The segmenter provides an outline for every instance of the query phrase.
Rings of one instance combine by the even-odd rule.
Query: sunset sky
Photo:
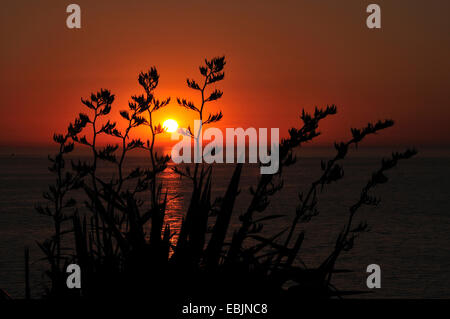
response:
[[[206,57],[226,55],[225,80],[217,84],[224,92],[223,98],[208,109],[214,112],[221,110],[225,113],[219,127],[279,127],[282,136],[291,126],[300,126],[298,116],[303,108],[311,111],[315,105],[337,104],[338,115],[323,123],[320,145],[349,137],[349,127],[358,127],[379,119],[392,118],[397,122],[394,128],[368,140],[371,145],[450,145],[450,18],[450,1],[378,1],[351,0],[347,1],[266,1],[260,0],[220,1],[136,1],[36,1],[2,1],[0,17],[2,39],[0,77],[0,146],[50,144],[53,132],[62,132],[83,108],[80,99],[102,88],[110,89],[117,97],[113,107],[114,118],[119,120],[118,111],[126,108],[131,95],[143,93],[137,82],[137,74],[155,65],[161,75],[156,97],[173,97],[170,106],[157,113],[157,121],[174,118],[182,127],[192,124],[192,113],[176,105],[176,97],[184,97],[197,101],[198,96],[186,86],[186,77],[199,79],[198,67]],[[382,11],[382,30],[371,30],[366,27],[366,6],[371,3],[379,3]],[[82,29],[66,28],[66,5],[79,3],[82,14]]]

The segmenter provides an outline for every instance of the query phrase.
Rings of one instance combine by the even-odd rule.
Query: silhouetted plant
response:
[[[197,264],[200,260],[204,248],[206,231],[208,227],[208,215],[211,210],[210,192],[211,188],[211,166],[205,166],[195,162],[193,174],[191,173],[188,165],[184,170],[175,166],[174,171],[182,176],[190,178],[193,183],[192,195],[188,209],[178,237],[176,253],[174,257],[178,260],[178,263],[192,263]],[[225,56],[220,57],[216,57],[210,60],[205,59],[205,64],[199,67],[199,71],[203,78],[200,85],[193,79],[187,79],[187,83],[188,87],[194,90],[199,91],[201,99],[200,106],[197,107],[194,103],[185,99],[176,98],[179,105],[197,113],[199,118],[200,126],[196,132],[192,132],[190,125],[185,133],[194,140],[194,152],[201,154],[199,139],[202,134],[202,129],[204,125],[210,124],[218,122],[222,119],[223,115],[221,111],[216,114],[209,114],[205,121],[204,114],[206,103],[219,100],[224,93],[216,88],[208,94],[206,90],[209,86],[223,80],[224,76]]]
[[[65,156],[74,151],[74,143],[70,140],[81,131],[85,124],[83,121],[77,119],[74,124],[69,126],[68,131],[65,135],[59,134],[54,134],[53,141],[59,145],[58,153],[53,156],[49,156],[50,166],[48,170],[56,176],[55,184],[49,186],[49,190],[43,193],[43,197],[49,202],[46,206],[38,205],[35,207],[40,214],[48,216],[52,218],[55,233],[52,237],[38,244],[41,249],[44,253],[50,265],[50,271],[47,273],[52,281],[52,293],[61,293],[65,284],[65,268],[67,265],[67,256],[63,255],[61,245],[62,235],[68,230],[63,230],[63,223],[71,218],[72,214],[76,213],[76,200],[68,193],[73,190],[81,187],[83,175],[74,174],[66,169],[66,163]]]
[[[106,296],[127,297],[145,296],[155,293],[173,298],[205,293],[216,295],[231,290],[238,294],[264,294],[268,296],[321,297],[341,296],[344,292],[335,289],[330,283],[337,259],[342,252],[351,249],[357,235],[368,228],[363,222],[354,228],[354,218],[361,205],[377,205],[379,200],[368,193],[374,186],[386,182],[385,171],[396,166],[398,161],[416,155],[414,150],[393,154],[372,177],[362,191],[359,200],[349,208],[349,218],[329,255],[317,269],[306,269],[298,260],[305,233],[298,225],[311,221],[318,213],[319,194],[326,191],[326,185],[340,181],[344,175],[341,163],[351,147],[363,141],[365,137],[392,126],[392,120],[380,121],[360,129],[351,129],[352,138],[345,142],[335,143],[336,155],[327,162],[321,162],[322,173],[311,185],[307,191],[299,193],[299,202],[290,225],[267,237],[262,234],[264,222],[286,216],[288,212],[263,214],[270,202],[271,197],[282,189],[284,169],[295,164],[294,149],[320,135],[318,128],[321,121],[337,112],[335,105],[315,109],[313,115],[303,111],[300,117],[302,127],[290,129],[288,137],[281,140],[279,169],[276,174],[258,176],[257,184],[250,189],[251,197],[246,210],[239,216],[240,226],[230,230],[243,166],[237,163],[223,198],[211,200],[213,166],[195,163],[193,173],[189,167],[174,167],[175,172],[192,181],[192,193],[176,245],[170,244],[173,233],[164,218],[167,212],[168,192],[157,176],[167,168],[169,157],[158,155],[155,150],[157,135],[165,131],[153,122],[153,113],[169,104],[170,99],[158,100],[153,94],[159,83],[159,75],[154,67],[148,72],[139,74],[138,81],[145,93],[133,97],[127,109],[118,112],[126,125],[122,132],[108,118],[115,96],[103,89],[82,102],[93,114],[80,113],[65,135],[55,135],[54,139],[59,145],[59,153],[52,159],[51,171],[57,175],[56,184],[44,196],[52,205],[37,210],[54,218],[55,235],[40,245],[50,264],[49,274],[52,281],[51,297],[64,295],[63,265],[73,261],[81,265],[83,276],[82,297]],[[180,105],[197,113],[202,125],[196,133],[189,127],[186,133],[196,142],[202,131],[202,126],[221,121],[222,112],[204,117],[205,104],[221,99],[223,92],[217,89],[207,93],[208,86],[224,79],[225,57],[218,57],[206,61],[200,68],[203,81],[187,80],[188,87],[200,93],[202,103],[198,106],[186,99],[176,98]],[[127,174],[124,167],[129,152],[136,149],[148,152],[150,168],[135,167]],[[74,242],[71,256],[61,254],[61,223],[72,219]],[[64,156],[74,149],[74,142],[91,150],[91,161],[72,162],[71,170],[64,166]],[[87,213],[82,214],[78,203],[71,199],[64,201],[69,193],[81,188],[85,192]],[[130,137],[131,131],[140,126],[148,127],[149,139],[145,142]],[[106,177],[99,172],[99,165],[104,162],[112,163],[117,173]],[[120,141],[100,149],[97,137],[107,135]],[[293,283],[287,291],[283,287],[287,282]]]

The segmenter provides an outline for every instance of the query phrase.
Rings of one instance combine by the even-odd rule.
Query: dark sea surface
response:
[[[334,276],[333,283],[340,290],[361,290],[371,292],[360,296],[367,298],[450,298],[450,155],[448,151],[436,149],[424,149],[415,158],[400,162],[398,167],[388,172],[389,182],[376,188],[371,194],[381,197],[381,204],[375,208],[365,208],[357,213],[355,225],[360,221],[367,221],[372,230],[356,238],[354,249],[341,255],[337,267],[353,271]],[[42,295],[47,281],[43,273],[47,266],[36,243],[51,235],[51,224],[48,218],[37,213],[34,207],[37,203],[45,204],[42,194],[55,179],[48,170],[47,150],[14,150],[3,148],[0,152],[0,286],[14,298],[24,298],[24,247],[30,247],[32,296],[38,298]],[[318,266],[333,248],[336,237],[346,221],[349,206],[358,200],[360,191],[370,176],[380,165],[381,158],[389,155],[394,148],[361,148],[357,151],[352,150],[350,157],[344,161],[345,178],[341,181],[327,186],[319,196],[320,215],[301,227],[306,229],[306,238],[299,257],[308,266]],[[333,148],[301,150],[296,164],[284,171],[284,188],[272,198],[269,206],[264,214],[285,214],[284,218],[266,222],[264,234],[275,234],[287,226],[294,217],[299,191],[306,191],[311,182],[320,175],[320,160],[326,160],[333,156]],[[168,169],[162,175],[163,186],[167,187],[170,200],[167,218],[173,230],[179,229],[180,221],[188,203],[191,185]],[[237,216],[244,211],[250,197],[248,188],[255,184],[259,170],[255,165],[246,165],[243,173],[233,226],[237,227],[239,223]],[[213,196],[223,196],[235,164],[217,164],[213,172]],[[380,264],[382,273],[381,288],[371,290],[366,287],[366,267],[370,264]],[[128,167],[148,165],[148,159],[140,155],[129,158]],[[106,167],[104,174],[113,173]]]

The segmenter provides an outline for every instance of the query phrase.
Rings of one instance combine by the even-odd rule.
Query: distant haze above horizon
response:
[[[322,122],[317,145],[330,145],[332,141],[349,139],[351,127],[362,127],[369,122],[390,118],[396,121],[395,126],[364,142],[368,145],[450,145],[450,43],[448,36],[450,29],[450,1],[359,1],[293,1],[136,1],[96,1],[78,0],[82,15],[82,28],[78,30],[66,28],[66,7],[70,1],[3,1],[0,16],[1,39],[0,80],[0,145],[50,145],[53,132],[63,132],[79,112],[87,112],[79,100],[105,87],[117,96],[112,110],[113,120],[120,121],[119,111],[127,108],[130,96],[143,93],[137,82],[138,73],[156,65],[161,77],[156,93],[157,98],[172,97],[169,107],[155,113],[157,122],[174,118],[182,128],[192,124],[194,114],[176,105],[176,96],[198,101],[198,94],[186,87],[186,77],[200,79],[198,67],[207,58],[226,55],[225,79],[216,86],[225,92],[223,98],[207,107],[207,113],[221,110],[225,116],[217,126],[222,129],[229,127],[279,128],[282,138],[290,127],[299,127],[302,107],[312,112],[315,106],[338,105],[338,114]],[[366,28],[366,8],[372,2],[381,6],[382,27],[379,31]],[[137,136],[147,139],[146,130],[138,128]],[[162,136],[164,144],[170,141],[169,136]]]

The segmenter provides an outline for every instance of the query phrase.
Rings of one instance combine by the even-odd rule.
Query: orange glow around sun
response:
[[[163,126],[167,132],[172,133],[176,131],[178,127],[178,123],[174,120],[172,119],[166,119],[168,120],[164,121]]]

